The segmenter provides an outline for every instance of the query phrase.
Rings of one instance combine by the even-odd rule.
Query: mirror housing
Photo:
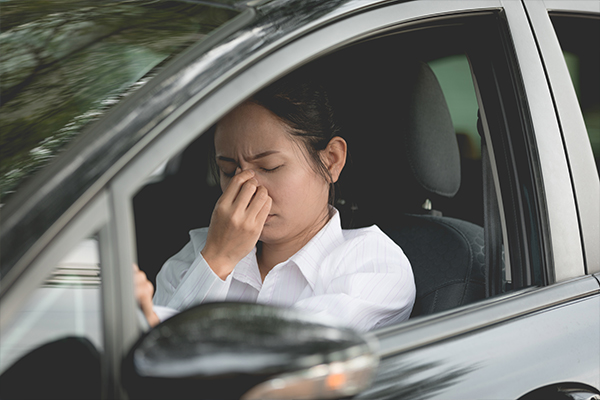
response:
[[[122,383],[131,399],[174,398],[247,399],[318,399],[348,397],[366,389],[370,383],[378,361],[373,338],[344,327],[331,325],[324,319],[298,310],[250,303],[204,303],[174,316],[143,335],[130,350],[122,365]]]

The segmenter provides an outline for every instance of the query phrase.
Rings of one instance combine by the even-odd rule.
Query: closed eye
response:
[[[266,168],[261,168],[262,171],[267,172],[273,172],[282,167],[284,165],[280,165],[270,169]]]
[[[235,170],[234,170],[230,173],[227,172],[223,170],[220,171],[224,174],[223,175],[229,178],[232,178],[235,174]]]

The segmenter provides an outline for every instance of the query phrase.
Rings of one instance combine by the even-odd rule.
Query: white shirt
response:
[[[190,231],[190,241],[184,248],[165,263],[157,277],[157,289],[154,297],[155,311],[161,320],[196,304],[212,301],[243,301],[297,308],[325,316],[362,332],[408,319],[413,306],[416,291],[411,266],[401,249],[376,226],[343,231],[338,213],[336,209],[334,216],[304,247],[286,261],[275,266],[262,281],[258,266],[255,248],[236,265],[232,273],[224,280],[220,279],[207,264],[200,253],[206,242],[208,227]]]

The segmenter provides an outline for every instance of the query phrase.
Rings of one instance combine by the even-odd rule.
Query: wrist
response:
[[[225,257],[221,257],[213,254],[205,249],[200,252],[200,253],[208,265],[211,269],[220,279],[224,281],[234,269],[236,263],[233,263]]]
[[[160,320],[157,315],[154,311],[151,310],[147,312],[146,311],[145,315],[150,327],[154,327],[160,323]]]

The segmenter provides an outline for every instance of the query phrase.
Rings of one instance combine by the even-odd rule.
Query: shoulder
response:
[[[374,246],[383,249],[388,249],[391,251],[395,251],[402,252],[401,248],[391,239],[377,226],[374,225],[366,228],[350,229],[343,229],[342,231],[344,239],[344,246],[353,246],[365,247]]]
[[[342,230],[344,240],[331,256],[346,265],[345,269],[350,265],[354,265],[356,269],[376,270],[403,269],[410,268],[410,263],[401,248],[378,227],[374,225],[370,227],[357,229],[346,229]]]

